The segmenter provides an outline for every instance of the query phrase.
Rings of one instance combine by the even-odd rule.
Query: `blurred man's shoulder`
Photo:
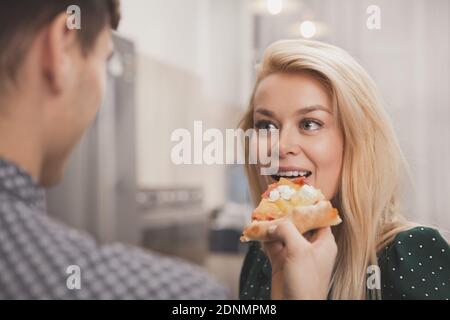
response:
[[[30,299],[173,299],[225,299],[229,294],[219,283],[209,277],[201,267],[190,264],[180,259],[169,257],[137,247],[121,244],[101,244],[87,233],[69,227],[52,219],[38,209],[1,192],[0,197],[7,201],[0,208],[0,254],[1,258],[0,271],[8,281],[1,284],[2,290],[0,297]]]

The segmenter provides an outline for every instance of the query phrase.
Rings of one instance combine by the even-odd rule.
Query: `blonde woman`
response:
[[[249,107],[239,126],[243,129],[279,129],[279,173],[273,176],[260,176],[259,165],[247,165],[246,169],[253,201],[255,205],[260,201],[260,196],[269,184],[283,176],[305,175],[308,183],[320,189],[339,211],[343,221],[338,227],[321,229],[310,235],[301,235],[290,222],[271,230],[272,241],[261,244],[257,242],[251,243],[241,272],[240,299],[450,299],[450,251],[448,243],[435,229],[413,224],[402,218],[399,205],[400,184],[406,165],[387,115],[371,78],[355,60],[343,50],[334,46],[314,41],[289,40],[275,43],[266,50]]]

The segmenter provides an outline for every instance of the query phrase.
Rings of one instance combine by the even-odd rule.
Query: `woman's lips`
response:
[[[301,170],[291,170],[287,171],[278,170],[280,171],[276,174],[271,176],[274,180],[278,181],[281,179],[279,178],[294,179],[300,177],[305,177],[305,179],[308,179],[312,174],[312,172],[308,170],[303,169]]]

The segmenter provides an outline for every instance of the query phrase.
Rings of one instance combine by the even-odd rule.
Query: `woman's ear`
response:
[[[69,85],[73,78],[74,66],[74,52],[80,50],[80,43],[79,43],[76,30],[69,30],[67,27],[67,16],[65,13],[61,13],[49,24],[42,30],[43,34],[42,41],[42,69],[44,78],[51,92],[58,94],[62,92]]]

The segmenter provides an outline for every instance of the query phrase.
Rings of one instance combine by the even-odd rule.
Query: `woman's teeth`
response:
[[[308,177],[313,173],[310,171],[282,171],[277,174],[274,176],[278,179],[282,177],[285,178],[289,178],[304,177]]]

